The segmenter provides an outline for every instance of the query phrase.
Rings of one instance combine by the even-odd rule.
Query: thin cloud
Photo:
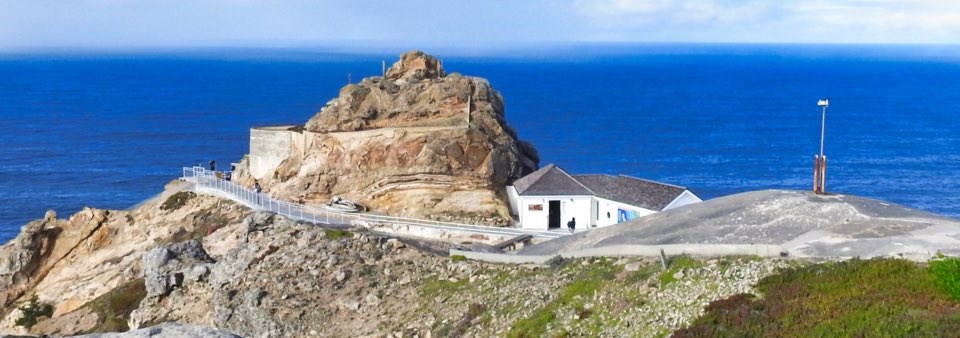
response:
[[[960,2],[938,0],[836,1],[810,0],[785,1],[773,0],[750,0],[746,1],[716,0],[695,1],[689,0],[577,0],[572,7],[594,26],[603,28],[593,35],[598,39],[629,40],[633,37],[646,34],[651,40],[676,41],[758,42],[891,43],[960,43],[960,35],[950,33],[960,31]]]
[[[526,1],[492,0],[488,1],[456,0],[447,1],[409,0],[403,2],[308,0],[0,0],[0,51],[23,46],[113,48],[163,46],[321,46],[341,44],[369,47],[386,45],[414,47],[435,46],[464,49],[484,49],[547,43],[623,41],[628,42],[798,42],[831,43],[960,43],[960,1],[934,0],[845,0],[530,0]]]

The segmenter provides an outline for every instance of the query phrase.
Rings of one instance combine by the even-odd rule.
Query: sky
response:
[[[960,44],[960,0],[531,0],[406,0],[400,1],[342,0],[0,0],[0,50],[59,48],[110,49],[168,47],[237,47],[398,46],[411,45],[468,49],[498,48],[544,44],[676,42],[715,43],[934,44]]]

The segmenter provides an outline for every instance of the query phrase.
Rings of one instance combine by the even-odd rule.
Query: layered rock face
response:
[[[539,159],[532,145],[518,140],[515,132],[505,123],[503,99],[487,80],[453,73],[448,75],[438,60],[421,52],[408,52],[386,72],[386,78],[374,77],[343,87],[338,97],[332,100],[307,122],[303,133],[305,149],[281,163],[274,174],[260,179],[265,191],[288,200],[322,204],[336,194],[360,202],[373,210],[398,215],[503,225],[510,224],[510,214],[504,191],[506,185],[537,168]]]

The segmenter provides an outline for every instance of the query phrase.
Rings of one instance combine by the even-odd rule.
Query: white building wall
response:
[[[668,205],[663,209],[666,210],[686,205],[702,202],[700,198],[688,190],[685,190],[684,192]]]
[[[567,222],[576,217],[577,230],[582,230],[587,229],[590,223],[592,202],[593,196],[519,196],[520,201],[519,206],[520,222],[522,228],[529,229],[547,230],[549,227],[549,201],[560,201],[560,228],[566,230]],[[541,210],[531,210],[531,205],[541,205]]]
[[[508,199],[510,205],[511,215],[519,216],[519,209],[518,207],[520,203],[520,197],[515,187],[513,186],[507,186],[506,188]]]
[[[627,210],[636,213],[637,216],[640,217],[655,213],[655,211],[606,199],[597,197],[596,201],[598,208],[597,219],[594,221],[598,228],[611,225],[618,223],[618,215],[619,209]]]

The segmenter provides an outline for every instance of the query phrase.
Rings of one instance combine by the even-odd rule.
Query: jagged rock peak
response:
[[[386,78],[390,80],[407,79],[413,78],[418,80],[427,79],[434,79],[442,77],[446,75],[442,65],[440,61],[434,57],[421,51],[415,50],[402,54],[400,59],[389,68],[386,73]]]

